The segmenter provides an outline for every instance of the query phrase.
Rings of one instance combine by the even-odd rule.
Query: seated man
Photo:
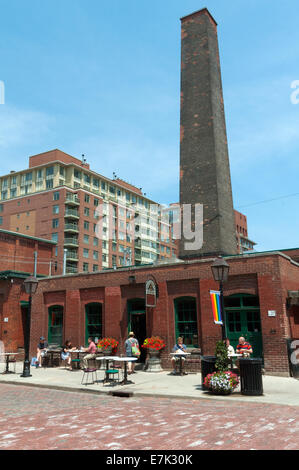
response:
[[[181,352],[185,353],[187,352],[187,348],[186,345],[183,344],[183,339],[182,337],[178,337],[177,342],[174,347],[172,352],[176,352],[180,353]],[[172,360],[171,358],[173,369],[173,374],[176,374],[176,363],[179,363],[180,360],[185,361],[185,357],[181,357],[181,360],[179,356],[173,356]]]
[[[96,357],[96,346],[92,338],[90,336],[88,339],[89,348],[85,348],[82,350],[88,353],[88,354],[84,356],[82,361],[83,363],[83,368],[86,369],[88,368],[88,360],[93,359]]]
[[[239,339],[239,343],[236,348],[236,352],[243,355],[244,357],[248,357],[253,353],[252,346],[247,342],[246,342],[244,337],[240,337]]]
[[[44,337],[40,337],[40,342],[38,343],[37,350],[37,360],[39,363],[39,367],[43,366],[42,365],[42,357],[44,357],[45,356],[47,352],[48,344]]]

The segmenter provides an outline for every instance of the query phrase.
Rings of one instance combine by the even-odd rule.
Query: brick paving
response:
[[[201,400],[145,397],[133,398],[124,398],[100,395],[1,384],[0,393],[0,450],[181,450],[232,450],[241,449],[294,450],[299,448],[299,407],[264,404],[217,401],[206,399]]]

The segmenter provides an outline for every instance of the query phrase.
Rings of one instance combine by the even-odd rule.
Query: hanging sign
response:
[[[217,324],[223,325],[222,314],[221,309],[220,292],[218,291],[210,291],[210,295],[211,299],[213,316],[214,320],[214,323]]]
[[[152,279],[150,279],[146,281],[145,290],[146,288],[146,307],[156,307],[157,291],[157,287],[155,283]]]

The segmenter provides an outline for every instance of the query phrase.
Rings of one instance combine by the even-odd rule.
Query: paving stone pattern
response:
[[[237,449],[248,450],[253,449],[290,450],[299,449],[299,408],[279,405],[218,401],[206,399],[202,400],[142,397],[123,398],[101,395],[1,384],[0,393],[0,450],[182,450],[230,450]]]

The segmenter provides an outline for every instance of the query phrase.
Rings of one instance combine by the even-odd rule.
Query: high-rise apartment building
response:
[[[160,206],[145,196],[141,189],[117,178],[110,179],[92,171],[84,158],[78,159],[58,150],[55,150],[29,157],[29,168],[0,177],[0,228],[33,236],[52,240],[57,243],[51,274],[86,272],[94,272],[106,268],[146,264],[161,260],[172,258],[175,254],[175,247],[170,238],[171,231],[170,224],[161,217]]]

